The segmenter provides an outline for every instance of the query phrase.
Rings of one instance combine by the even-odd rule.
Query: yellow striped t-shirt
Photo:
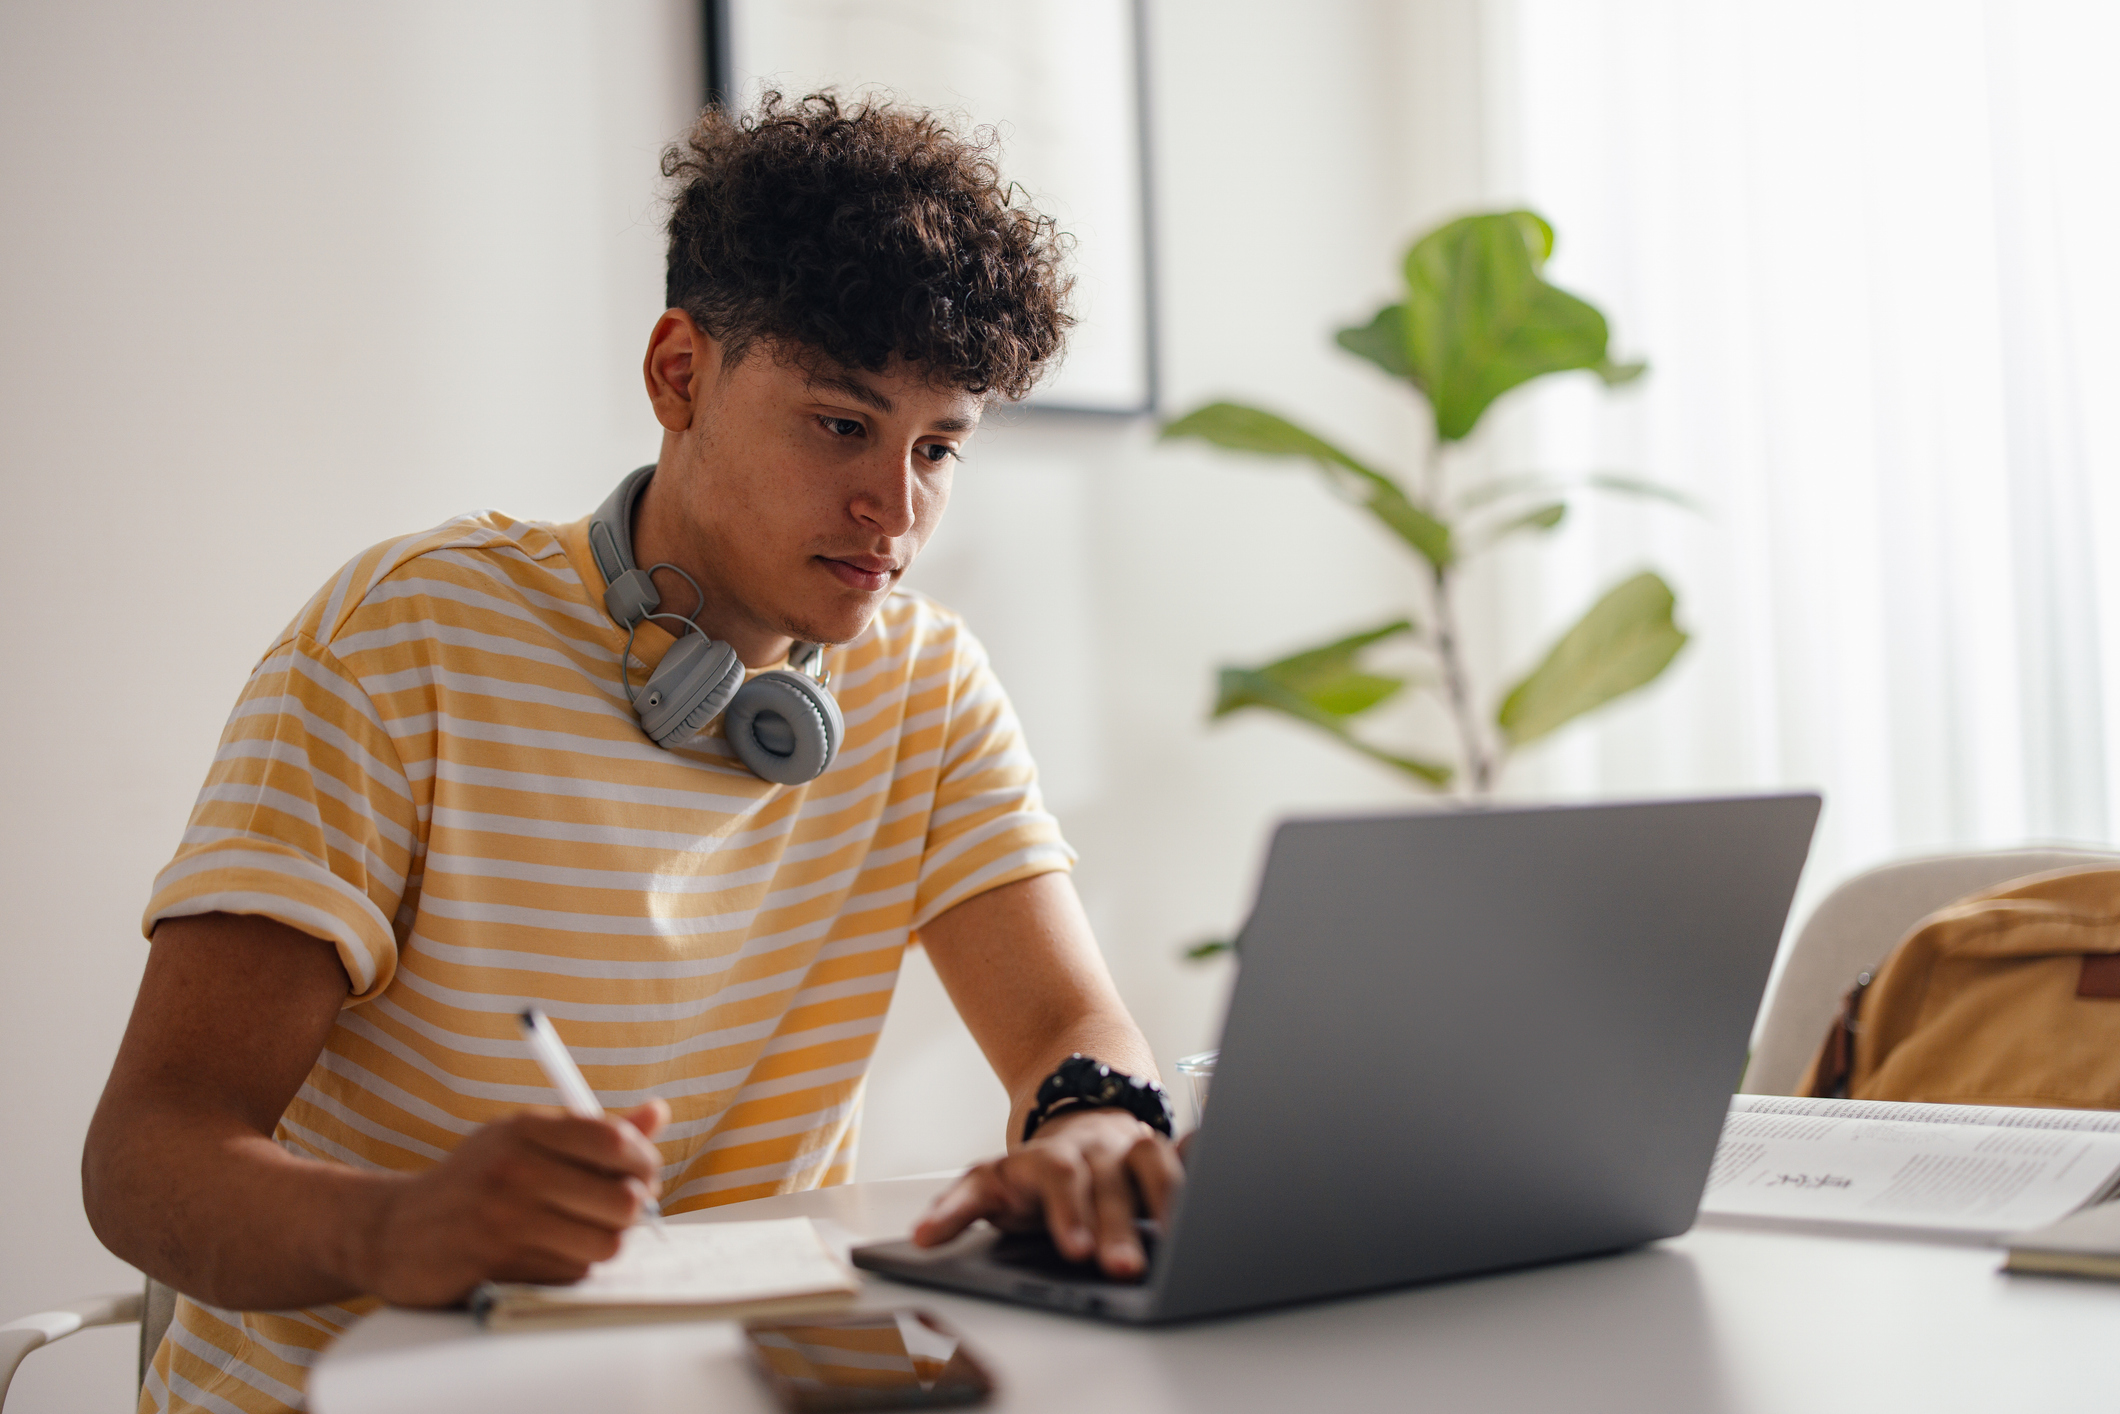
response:
[[[418,1170],[434,1164],[474,1127],[554,1097],[516,1038],[515,1012],[534,1001],[551,1016],[601,1100],[615,1110],[661,1095],[673,1116],[660,1138],[666,1209],[680,1211],[846,1180],[862,1084],[910,933],[980,891],[1068,866],[1073,858],[1041,801],[1017,724],[980,648],[956,616],[909,590],[891,594],[861,637],[826,654],[847,734],[833,768],[805,787],[776,786],[749,773],[715,733],[687,751],[663,751],[642,734],[620,681],[624,633],[605,613],[584,521],[557,527],[485,513],[373,548],[343,568],[267,651],[238,700],[176,856],[160,875],[144,921],[215,911],[265,915],[334,943],[351,983],[348,1003],[275,1136],[294,1153],[371,1169]],[[369,1302],[272,1313],[224,1311],[185,1300],[148,1376],[142,1408],[248,1410],[299,1408],[307,1366]],[[675,640],[650,622],[634,640],[635,687]]]

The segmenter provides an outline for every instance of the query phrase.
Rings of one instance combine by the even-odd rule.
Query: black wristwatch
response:
[[[1169,1138],[1173,1135],[1172,1109],[1167,1093],[1156,1081],[1123,1073],[1095,1059],[1076,1052],[1041,1083],[1021,1137],[1026,1143],[1043,1123],[1069,1110],[1112,1107],[1124,1110]]]

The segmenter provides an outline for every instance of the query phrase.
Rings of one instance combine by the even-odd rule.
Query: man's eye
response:
[[[827,430],[838,436],[850,437],[860,434],[865,427],[858,420],[846,418],[827,417],[820,420]]]
[[[923,444],[920,449],[925,457],[931,464],[940,465],[954,458],[958,455],[955,449],[945,444]]]

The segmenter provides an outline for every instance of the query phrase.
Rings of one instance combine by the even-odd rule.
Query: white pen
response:
[[[526,1046],[569,1112],[581,1118],[603,1119],[605,1112],[549,1020],[537,1006],[523,1008],[518,1015],[520,1031]],[[641,1215],[664,1239],[669,1240],[658,1205],[652,1198]]]

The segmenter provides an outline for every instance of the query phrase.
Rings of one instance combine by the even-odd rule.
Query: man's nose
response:
[[[880,459],[857,493],[854,506],[857,517],[872,525],[885,536],[894,539],[908,534],[915,523],[917,476],[911,451],[895,459]]]

